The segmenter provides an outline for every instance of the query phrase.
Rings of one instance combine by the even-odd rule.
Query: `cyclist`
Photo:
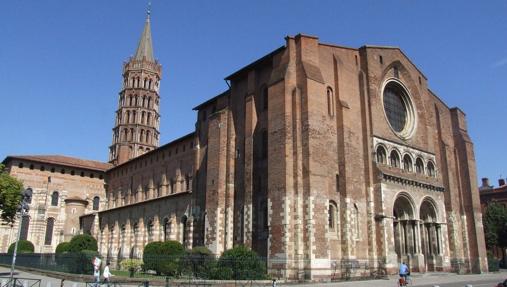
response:
[[[400,281],[400,286],[406,286],[407,284],[407,276],[410,275],[409,267],[404,263],[406,262],[402,262],[400,265],[399,274],[400,278],[399,283]]]

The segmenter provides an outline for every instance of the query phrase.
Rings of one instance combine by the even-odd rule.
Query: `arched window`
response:
[[[430,161],[429,160],[427,167],[428,176],[433,177],[435,177],[436,176],[434,164]]]
[[[51,217],[47,219],[47,223],[45,237],[45,245],[51,245],[52,243],[52,238],[53,234],[54,224],[55,219]]]
[[[22,162],[21,161],[18,165],[18,168],[23,168],[24,166]]]
[[[28,236],[29,229],[30,217],[26,215],[24,215],[21,221],[20,240],[27,240]]]
[[[268,208],[266,200],[262,200],[260,204],[260,216],[259,221],[261,224],[261,230],[263,231],[268,230],[269,226],[269,221],[268,216],[269,216],[268,212]]]
[[[408,172],[412,172],[413,167],[412,166],[412,160],[408,154],[405,154],[403,158],[403,167],[404,171]]]
[[[146,101],[146,96],[143,96],[142,101],[142,106],[145,107]]]
[[[151,133],[148,129],[148,131],[146,131],[146,142],[149,144],[151,144]]]
[[[136,123],[137,119],[136,121],[136,111],[132,111],[132,123]]]
[[[126,123],[130,123],[130,111],[127,111],[126,114],[127,114],[126,119]]]
[[[147,78],[144,78],[144,81],[143,88],[145,88],[146,90],[147,86]],[[144,103],[143,104],[144,106]]]
[[[59,197],[59,193],[56,191],[54,191],[51,196],[51,206],[58,206]]]
[[[376,156],[376,162],[382,164],[386,164],[387,162],[387,157],[385,148],[383,146],[379,146],[377,147]]]
[[[328,213],[328,223],[329,231],[331,232],[335,232],[336,230],[336,222],[337,224],[336,217],[336,213],[337,215],[336,209],[337,211],[336,205],[332,200],[329,204]]]
[[[333,91],[329,86],[327,89],[327,96],[328,112],[329,116],[333,117],[334,115],[334,100]]]
[[[163,229],[164,231],[164,241],[165,241],[169,240],[171,231],[171,224],[168,218],[165,218],[164,221]]]
[[[268,90],[267,86],[264,86],[261,91],[262,98],[263,110],[267,110],[268,108]]]
[[[151,242],[153,239],[154,228],[153,219],[150,219],[148,222],[147,226],[148,242]]]
[[[130,141],[134,141],[134,130],[132,127],[130,130]]]
[[[96,195],[93,199],[93,210],[98,211],[96,210],[100,210],[99,209],[100,198],[97,196]]]
[[[129,97],[129,106],[132,106],[133,104],[133,98],[131,94]]]
[[[148,89],[152,90],[151,89],[152,85],[152,81],[150,78],[148,84]]]
[[[135,106],[138,106],[139,102],[139,97],[137,96],[135,96]]]
[[[424,171],[424,166],[423,162],[421,158],[417,158],[416,161],[415,166],[417,175],[418,174],[422,174]]]
[[[141,129],[140,138],[140,142],[144,142],[145,140],[145,133],[144,129]]]
[[[261,155],[262,159],[266,159],[268,156],[268,134],[266,130],[263,130],[261,134],[261,145],[262,143],[261,150]]]
[[[191,188],[191,177],[188,175],[186,175],[185,178],[185,183],[186,191],[189,191]]]
[[[147,125],[151,125],[151,113],[148,112],[147,115]]]
[[[148,97],[148,102],[147,105],[148,103],[148,108],[151,108],[151,97]]]
[[[390,155],[390,165],[393,167],[399,168],[400,166],[400,157],[397,152],[393,150]]]
[[[358,239],[360,238],[359,234],[360,236],[359,229],[360,231],[359,224],[359,212],[358,208],[356,204],[354,204],[354,207],[352,211],[353,215],[353,222],[354,236],[357,240]]]
[[[146,112],[142,111],[141,116],[141,124],[145,124],[145,113]],[[144,99],[143,100],[144,102]]]

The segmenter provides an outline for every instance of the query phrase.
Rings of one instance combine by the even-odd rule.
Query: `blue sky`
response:
[[[284,36],[302,33],[316,35],[323,42],[355,47],[367,44],[399,46],[423,72],[428,77],[430,87],[450,106],[459,106],[467,115],[469,132],[474,142],[479,177],[489,177],[496,186],[498,176],[507,177],[507,153],[505,149],[507,138],[507,98],[505,86],[507,82],[507,1],[336,1],[265,0],[261,1],[178,1],[152,0],[152,31],[155,55],[164,67],[161,88],[161,144],[194,130],[195,115],[191,108],[226,89],[223,77],[284,44]],[[91,1],[19,1],[2,1],[0,11],[0,132],[0,158],[13,154],[59,154],[106,161],[121,80],[122,63],[135,51],[143,26],[147,1]]]

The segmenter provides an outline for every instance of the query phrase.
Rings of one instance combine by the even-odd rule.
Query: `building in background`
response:
[[[4,224],[0,225],[0,252],[6,252],[11,243],[15,242],[19,223],[21,223],[21,239],[28,240],[33,243],[37,253],[52,253],[60,242],[69,241],[72,237],[80,232],[79,217],[84,214],[97,211],[105,206],[104,174],[107,169],[111,167],[110,164],[57,155],[30,155],[28,156],[8,156],[3,162],[9,174],[22,182],[25,189],[31,189],[33,194],[28,215],[19,220],[12,226]]]
[[[485,213],[489,204],[493,202],[498,203],[502,205],[507,209],[507,188],[506,179],[500,178],[498,181],[498,187],[491,186],[488,178],[482,178],[482,184],[479,188],[480,199],[481,201],[482,212]],[[507,250],[498,247],[487,251],[489,251],[498,259],[502,260],[505,267],[507,264]]]
[[[482,184],[479,188],[479,193],[482,207],[484,212],[487,207],[488,203],[493,202],[503,204],[507,209],[507,188],[506,179],[500,178],[498,181],[498,187],[493,187],[495,186],[490,185],[488,178],[482,178]]]

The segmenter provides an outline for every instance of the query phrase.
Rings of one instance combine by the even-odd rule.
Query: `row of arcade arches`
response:
[[[393,206],[393,225],[394,245],[398,260],[407,262],[416,255],[424,255],[425,265],[426,270],[431,271],[435,271],[434,260],[443,254],[442,240],[442,225],[440,212],[436,203],[431,197],[425,197],[418,207],[412,198],[409,194],[403,192],[397,196]]]

